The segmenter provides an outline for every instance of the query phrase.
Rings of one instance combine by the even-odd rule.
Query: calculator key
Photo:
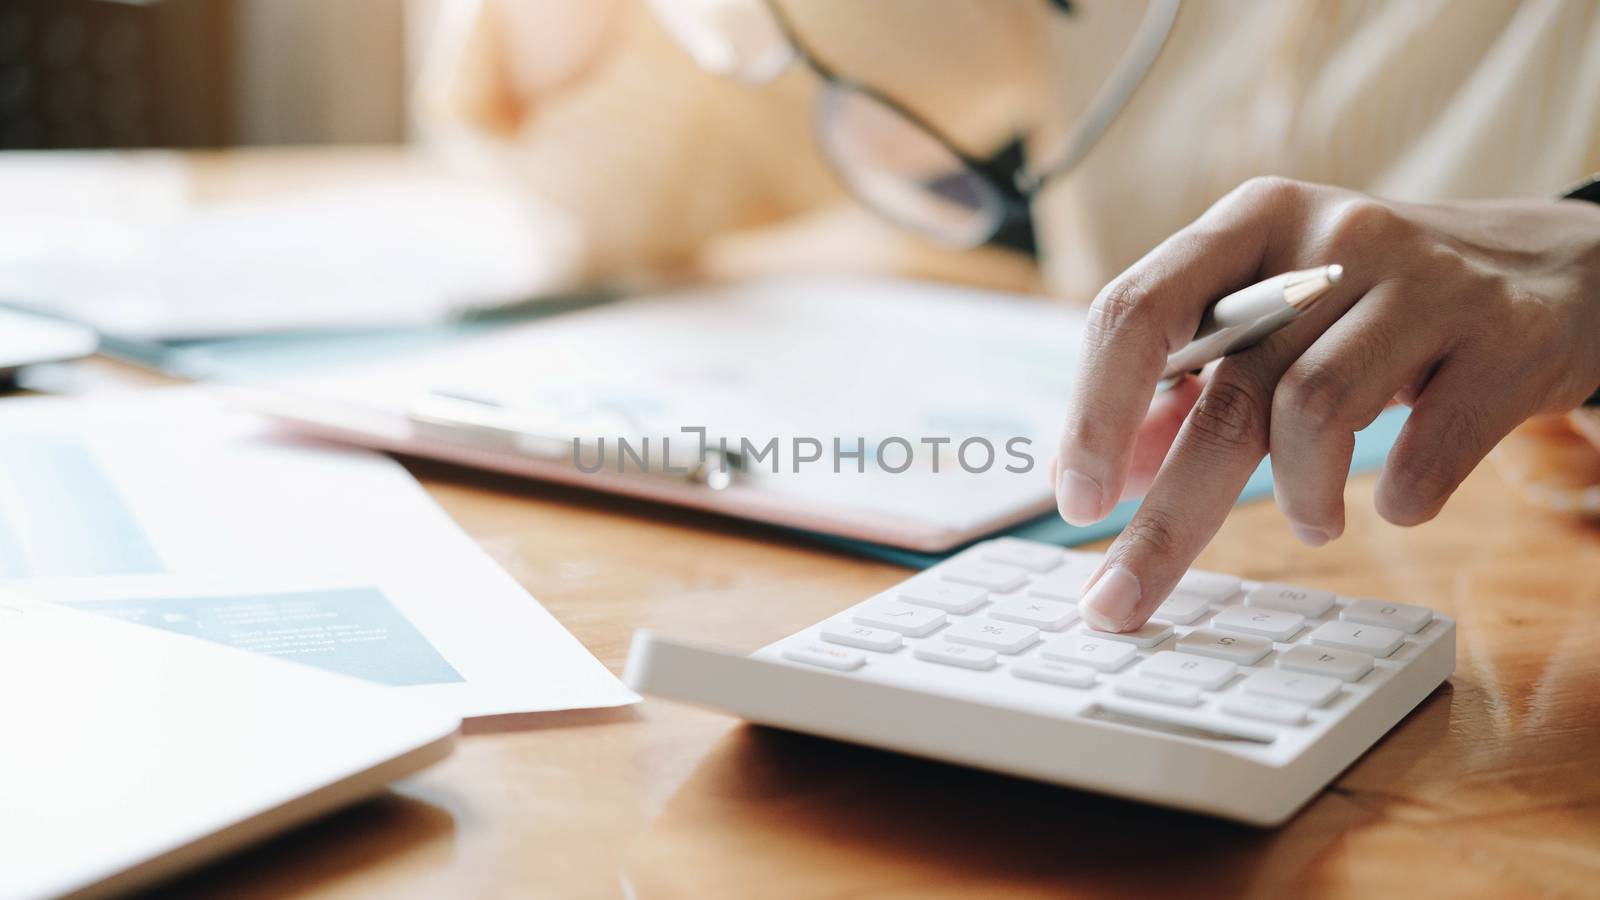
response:
[[[1101,563],[1103,558],[1100,554],[1089,552],[1069,550],[1065,550],[1064,554],[1067,564],[1088,572],[1096,571]]]
[[[1082,635],[1070,635],[1049,643],[1041,652],[1041,657],[1057,661],[1085,665],[1103,672],[1112,672],[1124,666],[1138,654],[1131,644],[1102,640]]]
[[[1015,566],[993,563],[958,560],[939,567],[936,571],[941,578],[959,583],[977,586],[999,593],[1008,593],[1027,581],[1027,570]]]
[[[1075,565],[1069,565],[1033,582],[1027,588],[1028,594],[1049,599],[1075,603],[1083,596],[1085,584],[1095,570],[1081,568]]]
[[[1228,661],[1240,665],[1253,665],[1272,650],[1272,643],[1266,639],[1224,633],[1207,629],[1195,629],[1177,639],[1176,648],[1181,652],[1206,656]]]
[[[1128,643],[1141,648],[1149,648],[1155,646],[1174,634],[1172,626],[1165,622],[1151,620],[1135,631],[1118,633],[1100,631],[1089,627],[1086,622],[1082,629],[1083,634],[1096,638]]]
[[[1191,570],[1182,577],[1176,589],[1181,592],[1205,597],[1210,603],[1221,603],[1230,600],[1240,591],[1242,584],[1240,577],[1196,570]]]
[[[958,614],[965,614],[980,606],[987,598],[989,592],[984,588],[931,578],[920,578],[903,584],[897,591],[897,599],[907,603],[934,608]]]
[[[1192,686],[1175,682],[1156,679],[1124,679],[1117,682],[1114,689],[1118,694],[1129,697],[1180,706],[1195,706],[1200,703],[1201,697],[1199,689]]]
[[[1077,606],[1072,603],[1033,597],[1020,596],[996,602],[988,611],[989,617],[1032,626],[1049,631],[1060,631],[1078,619]]]
[[[1423,607],[1369,600],[1358,600],[1349,604],[1341,613],[1342,620],[1355,623],[1390,627],[1409,634],[1415,634],[1430,622],[1433,616],[1432,611]]]
[[[1205,614],[1209,609],[1209,602],[1203,595],[1174,592],[1153,612],[1152,617],[1174,624],[1190,624]]]
[[[1245,598],[1245,605],[1269,608],[1298,614],[1310,618],[1318,618],[1334,605],[1335,596],[1332,592],[1308,589],[1273,583],[1268,583],[1253,589]]]
[[[903,643],[901,635],[891,630],[870,627],[842,622],[832,622],[823,626],[821,633],[823,640],[831,643],[880,652],[888,652],[898,649]]]
[[[1012,668],[1013,675],[1020,678],[1079,688],[1089,688],[1095,683],[1095,670],[1083,665],[1045,660],[1029,660],[1015,664]]]
[[[1217,690],[1232,677],[1236,669],[1232,663],[1217,659],[1190,655],[1171,651],[1162,651],[1152,655],[1137,668],[1137,673],[1144,676],[1172,680],[1194,685],[1206,690]]]
[[[980,549],[979,556],[984,561],[1020,567],[1038,573],[1050,571],[1060,566],[1064,558],[1063,552],[1060,548],[1023,540],[1004,538],[989,542]]]
[[[993,650],[964,644],[959,644],[942,641],[930,641],[916,646],[913,650],[914,656],[920,660],[978,670],[987,670],[996,666],[997,656]]]
[[[1005,654],[1015,654],[1033,645],[1039,639],[1039,629],[1028,625],[980,619],[971,619],[954,623],[942,636],[947,641],[989,648]]]
[[[851,617],[855,623],[871,627],[888,629],[907,636],[918,637],[925,636],[945,624],[946,616],[937,610],[895,602],[885,602],[856,610]]]
[[[1308,710],[1304,704],[1241,694],[1227,697],[1221,705],[1221,709],[1228,714],[1256,720],[1288,725],[1299,725],[1304,723]]]
[[[782,654],[785,659],[841,671],[851,671],[865,664],[865,657],[860,652],[817,642],[809,642],[786,646]]]
[[[1340,692],[1341,681],[1328,677],[1290,672],[1277,669],[1264,669],[1251,674],[1243,683],[1242,688],[1245,693],[1298,703],[1313,707],[1321,706]]]
[[[1232,606],[1224,609],[1213,618],[1211,624],[1215,627],[1227,630],[1257,635],[1277,641],[1287,641],[1300,631],[1304,624],[1305,618],[1299,614],[1258,607]]]
[[[1367,625],[1342,620],[1325,623],[1312,632],[1309,640],[1316,645],[1368,654],[1381,658],[1388,657],[1403,644],[1404,635],[1401,631],[1383,626]]]
[[[1364,653],[1304,645],[1296,645],[1280,655],[1277,662],[1279,668],[1291,671],[1327,676],[1347,682],[1357,681],[1370,671],[1374,664],[1373,657]]]

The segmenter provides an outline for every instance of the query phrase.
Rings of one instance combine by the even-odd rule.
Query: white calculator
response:
[[[753,722],[1267,826],[1284,822],[1446,679],[1454,671],[1454,621],[1426,608],[1192,570],[1146,626],[1124,635],[1095,631],[1081,621],[1076,604],[1100,557],[1004,537],[979,544],[835,616],[746,656],[675,642],[642,631],[635,635],[625,679],[640,692],[728,711]]]

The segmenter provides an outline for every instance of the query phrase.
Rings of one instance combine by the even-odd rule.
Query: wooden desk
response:
[[[1371,511],[1371,477],[1352,483],[1347,536],[1320,551],[1300,548],[1270,502],[1238,509],[1201,561],[1216,568],[1362,594],[1422,600],[1459,618],[1457,675],[1284,828],[1266,832],[1066,790],[743,725],[729,718],[653,701],[628,711],[557,714],[475,724],[450,760],[398,788],[395,796],[345,813],[196,874],[180,887],[200,896],[315,896],[788,897],[1152,895],[1594,895],[1600,869],[1600,530],[1527,508],[1486,469],[1473,476],[1437,522],[1411,531],[1383,524]],[[752,647],[807,625],[904,576],[901,570],[791,543],[741,525],[431,467],[416,469],[439,500],[516,577],[607,664],[620,670],[630,635],[638,626],[680,629],[729,645]]]
[[[1201,560],[1205,565],[1246,575],[1425,603],[1459,618],[1456,676],[1288,825],[1266,832],[1090,795],[742,725],[725,717],[654,702],[630,710],[531,716],[473,723],[453,758],[399,787],[392,796],[341,814],[192,875],[162,893],[225,897],[789,897],[1384,895],[1591,895],[1600,890],[1600,529],[1523,505],[1488,468],[1479,470],[1436,522],[1410,531],[1386,525],[1371,510],[1372,477],[1357,478],[1348,490],[1349,527],[1341,541],[1315,552],[1299,546],[1270,502],[1241,507]],[[749,526],[431,466],[415,468],[442,504],[519,580],[608,665],[620,670],[632,630],[649,625],[747,649],[792,632],[904,577],[903,571],[791,542]]]

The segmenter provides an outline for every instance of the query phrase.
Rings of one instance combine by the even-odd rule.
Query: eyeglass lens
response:
[[[833,81],[826,84],[818,101],[815,123],[818,140],[832,166],[861,200],[897,223],[949,245],[968,247],[980,245],[994,234],[1004,217],[1004,202],[993,185],[976,172],[960,156],[899,109],[870,92],[849,83]]]

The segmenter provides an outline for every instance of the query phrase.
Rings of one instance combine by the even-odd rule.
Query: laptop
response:
[[[403,693],[298,664],[0,592],[0,810],[0,899],[102,895],[131,891],[384,790],[386,785],[449,754],[460,718]]]

